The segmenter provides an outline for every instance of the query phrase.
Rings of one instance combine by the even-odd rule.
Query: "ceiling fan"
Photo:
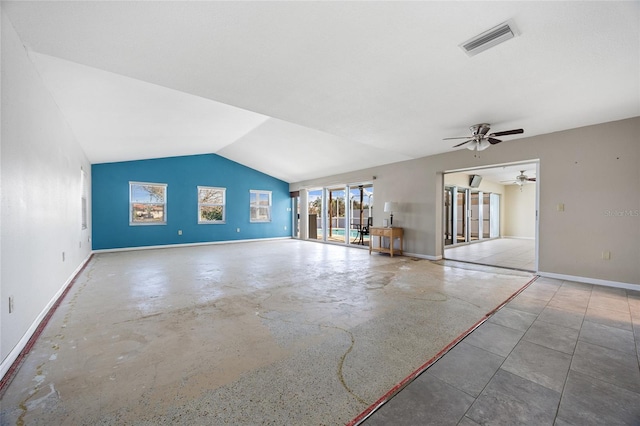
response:
[[[525,170],[520,170],[520,175],[516,176],[515,181],[500,181],[503,182],[512,182],[520,186],[527,182],[536,182],[536,178],[535,177],[531,178],[524,174]]]
[[[494,138],[497,137],[523,133],[524,129],[516,129],[505,131],[492,133],[488,133],[490,129],[490,124],[486,123],[483,123],[474,125],[469,128],[472,133],[472,136],[446,138],[442,140],[464,139],[468,140],[454,146],[454,148],[459,147],[463,145],[468,144],[466,148],[473,150],[482,151],[492,145],[502,142],[502,140]]]

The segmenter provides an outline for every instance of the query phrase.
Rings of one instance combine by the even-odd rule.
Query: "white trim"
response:
[[[129,181],[129,226],[144,226],[167,225],[168,221],[167,217],[168,207],[167,209],[168,195],[168,183],[155,183],[145,182]],[[156,186],[164,188],[164,198],[162,203],[154,203],[138,202],[138,204],[163,204],[163,222],[135,222],[133,216],[132,185],[141,186]]]
[[[130,251],[145,250],[171,248],[211,245],[228,244],[249,242],[266,241],[283,240],[294,239],[290,236],[285,237],[262,238],[254,239],[226,240],[220,241],[204,242],[194,243],[172,244],[148,246],[140,246],[120,248],[92,250],[94,254],[102,253],[119,252]]]
[[[416,254],[403,251],[403,256],[407,256],[419,258],[434,261],[442,260],[443,256],[440,255],[436,256],[420,254]]]
[[[268,223],[272,222],[272,190],[253,190],[253,189],[248,192],[250,192],[250,223]],[[251,213],[254,208],[257,209],[256,214],[259,209],[268,207],[268,217],[265,219],[253,218]],[[260,205],[260,195],[268,195],[268,206],[264,206]],[[256,204],[251,202],[251,195],[255,195],[256,199]]]
[[[198,201],[197,206],[197,224],[226,224],[226,188],[222,187],[203,186],[197,185],[197,197]],[[200,199],[200,192],[202,189],[207,190],[217,190],[222,191],[222,203],[202,203]],[[202,207],[217,207],[222,206],[222,220],[202,220],[201,217]]]
[[[500,238],[510,239],[514,239],[531,240],[535,240],[535,237],[531,237],[513,236],[505,236]]]
[[[545,277],[559,279],[598,285],[610,287],[622,288],[632,290],[640,291],[640,285],[638,284],[626,283],[613,281],[594,278],[576,276],[540,271],[536,274]]]
[[[27,344],[42,321],[52,307],[86,264],[91,257],[91,252],[73,272],[44,308],[39,314],[17,344],[14,347],[4,360],[0,364],[0,378],[4,378],[5,375],[9,370]]]

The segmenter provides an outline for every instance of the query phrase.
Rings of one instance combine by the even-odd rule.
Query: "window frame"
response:
[[[222,187],[202,186],[198,185],[197,188],[197,199],[198,203],[197,210],[197,224],[226,224],[226,188]],[[216,190],[222,191],[222,203],[202,203],[200,197],[200,193],[201,189]],[[202,207],[216,207],[221,205],[222,209],[222,220],[202,220],[201,211]]]
[[[129,181],[129,226],[144,226],[167,225],[167,208],[168,200],[167,196],[168,192],[168,184],[164,183],[138,182],[136,181]],[[136,222],[134,219],[133,208],[134,204],[157,205],[163,205],[162,221],[150,222]],[[164,188],[163,197],[163,202],[134,202],[132,198],[133,194],[133,186],[155,186]]]
[[[266,190],[250,190],[250,223],[270,223],[272,220],[272,191]],[[265,219],[254,218],[253,210],[267,207],[267,218]],[[268,206],[260,206],[260,195],[268,195]],[[251,201],[252,195],[255,194],[256,198],[257,204]]]

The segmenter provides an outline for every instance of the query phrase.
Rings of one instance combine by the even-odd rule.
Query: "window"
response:
[[[130,225],[161,225],[166,224],[166,202],[167,184],[130,182]]]
[[[225,195],[226,189],[222,188],[198,186],[198,224],[215,223],[225,223]]]
[[[271,191],[250,190],[250,222],[271,222],[271,211],[272,195]]]
[[[82,167],[81,170],[81,230],[87,229],[88,223],[88,192],[87,177],[86,173]]]

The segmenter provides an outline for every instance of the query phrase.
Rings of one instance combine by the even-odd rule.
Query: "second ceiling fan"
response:
[[[516,129],[492,133],[488,133],[490,129],[490,124],[486,123],[483,123],[474,125],[469,128],[472,133],[472,136],[444,138],[443,140],[464,139],[468,140],[454,146],[456,148],[468,144],[466,148],[479,151],[483,150],[492,145],[502,142],[502,140],[495,138],[497,137],[523,133],[524,129]]]

